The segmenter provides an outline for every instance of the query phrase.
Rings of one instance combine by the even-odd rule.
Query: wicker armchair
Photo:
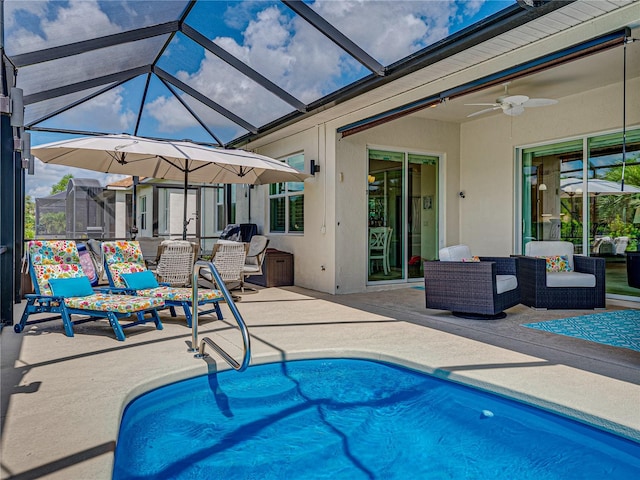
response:
[[[627,278],[629,286],[636,288],[640,288],[640,252],[627,252],[626,257]]]
[[[256,290],[252,288],[245,287],[245,281],[250,275],[263,275],[262,266],[266,255],[266,251],[270,240],[265,236],[261,235],[253,235],[249,243],[248,250],[243,268],[242,280],[240,286],[242,293],[246,288],[250,290]]]
[[[426,307],[431,309],[450,310],[457,317],[482,320],[506,318],[505,310],[520,303],[520,287],[518,281],[518,264],[516,258],[506,257],[472,257],[469,248],[463,244],[439,250],[440,261],[424,261],[425,289]]]
[[[241,285],[243,278],[243,269],[247,253],[248,245],[242,242],[222,241],[218,241],[214,247],[211,261],[217,269],[220,276],[229,290],[235,286]],[[216,284],[212,273],[206,267],[199,270],[199,285],[211,288],[221,288]],[[234,296],[234,300],[238,298]]]
[[[578,255],[573,255],[574,247],[571,242],[561,241],[533,241],[526,244],[525,249],[525,256],[518,257],[519,265],[519,274],[518,279],[522,292],[521,302],[525,305],[535,308],[544,309],[584,309],[605,308],[605,259]],[[566,271],[548,271],[547,264],[559,256],[565,256],[567,268],[559,268]],[[550,265],[549,270],[559,270]]]
[[[190,286],[194,262],[197,255],[197,246],[187,241],[165,241],[158,247],[158,261],[156,269],[156,274],[160,282],[176,287]]]

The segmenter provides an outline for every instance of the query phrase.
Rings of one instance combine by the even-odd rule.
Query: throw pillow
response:
[[[568,272],[573,271],[569,263],[568,255],[556,255],[554,256],[541,257],[546,259],[546,268],[547,272]]]
[[[139,272],[122,274],[122,278],[126,286],[126,287],[137,290],[142,289],[154,288],[159,287],[157,280],[152,271],[148,270],[144,270]]]
[[[474,257],[466,258],[462,258],[462,262],[480,262],[480,260],[478,256],[472,256]]]
[[[91,285],[89,278],[85,276],[78,276],[80,277],[68,278],[59,278],[51,279],[48,281],[54,296],[69,297],[83,297],[91,295],[95,293]]]

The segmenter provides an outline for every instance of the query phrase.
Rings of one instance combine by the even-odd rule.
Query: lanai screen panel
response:
[[[387,66],[401,59],[409,56],[515,3],[515,0],[467,1],[411,1],[399,0],[391,2],[387,1],[315,0],[317,1],[305,1],[311,8],[383,65]]]
[[[182,34],[177,34],[174,38],[158,63],[158,66],[197,91],[254,126],[264,125],[292,111],[293,107],[251,79],[242,75],[234,68],[210,52],[206,50]]]
[[[116,1],[82,1],[4,0],[6,52],[10,56],[73,43],[131,30],[177,20],[188,5],[188,0],[158,1],[141,0],[124,2]]]
[[[180,92],[180,97],[186,104],[198,117],[206,126],[223,144],[248,133],[246,129],[187,94]],[[175,126],[189,129],[185,137],[197,141],[211,142],[212,140],[204,129],[197,122],[191,115],[185,114],[185,115],[171,119],[166,118],[164,125],[167,127]],[[176,106],[177,99],[167,99],[170,104],[164,105],[162,113],[158,111],[158,115],[166,116],[166,109]]]
[[[216,44],[304,103],[310,103],[370,74],[370,72],[338,46],[281,2],[273,1],[239,3],[228,2],[198,2],[187,18],[187,24],[199,31]],[[210,22],[211,15],[216,15],[218,22]]]
[[[111,74],[115,74],[152,63],[166,41],[169,35],[160,36],[86,52],[68,57],[61,58],[21,68],[18,74],[21,78],[20,84],[26,98],[32,93],[70,85]]]
[[[109,86],[110,85],[106,85],[69,94],[30,104],[25,106],[25,125],[29,125],[45,117],[63,109],[70,105],[80,101],[85,98],[90,96]]]

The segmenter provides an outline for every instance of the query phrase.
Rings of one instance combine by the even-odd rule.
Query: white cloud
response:
[[[395,2],[368,0],[344,0],[340,1],[318,0],[311,5],[314,9],[377,60],[386,65],[398,60],[424,47],[448,36],[452,19],[456,16],[458,5],[454,0],[424,1],[420,2],[408,1]],[[473,3],[473,7],[465,5],[465,13],[478,9],[484,2],[480,0],[462,3]]]
[[[10,54],[24,51],[26,46],[30,50],[51,47],[119,32],[121,28],[110,21],[108,17],[100,8],[97,0],[69,0],[68,4],[60,2],[28,1],[5,1],[7,24],[7,49]],[[19,9],[39,17],[39,25],[18,25],[15,20]],[[53,18],[47,18],[47,6],[53,6],[55,13]]]
[[[73,129],[77,125],[83,125],[85,128],[99,131],[114,132],[120,133],[128,131],[133,127],[137,114],[130,109],[126,108],[123,96],[124,91],[124,87],[117,87],[104,93],[57,116],[55,121]]]

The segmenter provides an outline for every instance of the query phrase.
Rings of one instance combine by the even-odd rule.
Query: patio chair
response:
[[[139,241],[140,248],[146,263],[147,267],[152,269],[156,267],[158,263],[159,259],[159,253],[160,245],[168,239],[164,237],[150,237],[140,236],[135,238],[138,243]]]
[[[621,237],[616,237],[614,240],[615,250],[615,254],[620,256],[624,255],[628,246],[630,240],[628,236],[619,236]]]
[[[62,240],[54,241],[41,241],[33,240],[28,243],[27,250],[29,261],[29,270],[36,293],[26,295],[27,304],[19,323],[13,327],[17,333],[23,332],[25,326],[61,318],[66,336],[74,337],[73,325],[107,318],[117,338],[120,342],[125,340],[123,329],[153,321],[159,331],[163,327],[156,310],[164,306],[164,301],[159,298],[101,293],[94,291],[88,278],[83,271],[79,253],[75,242]],[[53,313],[57,316],[27,321],[31,314]],[[120,319],[136,315],[136,320],[126,324],[121,324]],[[86,317],[75,321],[70,320],[72,315],[81,315]]]
[[[373,264],[376,260],[381,260],[383,269],[385,275],[388,275],[390,271],[389,260],[389,249],[392,231],[392,227],[371,227],[369,230],[369,274],[372,274]]]
[[[626,257],[626,266],[628,285],[634,288],[640,288],[640,252],[627,252]]]
[[[262,266],[266,255],[266,251],[270,240],[266,236],[260,235],[254,235],[251,239],[243,268],[240,288],[243,293],[245,289],[245,280],[252,275],[263,275]],[[256,290],[252,288],[248,288],[246,289]]]
[[[101,241],[96,239],[88,239],[86,242],[87,250],[90,254],[92,258],[97,277],[97,282],[98,284],[105,279],[104,265],[102,252],[101,247]]]
[[[190,309],[209,304],[212,308],[197,312],[201,315],[215,312],[218,319],[224,319],[218,302],[223,299],[222,293],[218,290],[211,289],[198,291],[197,306],[193,306],[192,289],[184,287],[174,287],[159,283],[153,273],[147,269],[138,241],[112,241],[103,243],[103,248],[105,267],[110,286],[118,291],[143,296],[162,298],[165,304],[170,310],[172,316],[176,316],[175,307],[182,307],[186,318],[187,326],[192,327],[192,313]]]
[[[247,253],[248,244],[240,242],[226,241],[218,241],[214,247],[211,261],[217,269],[219,274],[226,287],[230,290],[235,287],[241,285],[243,278],[243,270]],[[215,282],[213,275],[209,269],[201,268],[199,272],[199,285],[211,288],[220,288]],[[239,300],[239,296],[233,296],[233,300]]]
[[[525,256],[519,256],[519,269],[518,280],[522,290],[522,303],[533,308],[544,309],[586,309],[605,308],[605,259],[601,258],[578,255],[574,255],[574,244],[566,241],[533,241],[525,244]]]
[[[439,261],[424,261],[426,308],[448,310],[458,317],[484,320],[506,318],[505,310],[520,303],[520,285],[518,279],[518,264],[515,257],[473,257],[467,245],[457,245],[441,249],[439,253]]]
[[[155,272],[160,282],[176,287],[181,287],[190,286],[193,267],[197,255],[198,249],[197,245],[185,240],[169,240],[163,242],[158,249],[158,260]]]

